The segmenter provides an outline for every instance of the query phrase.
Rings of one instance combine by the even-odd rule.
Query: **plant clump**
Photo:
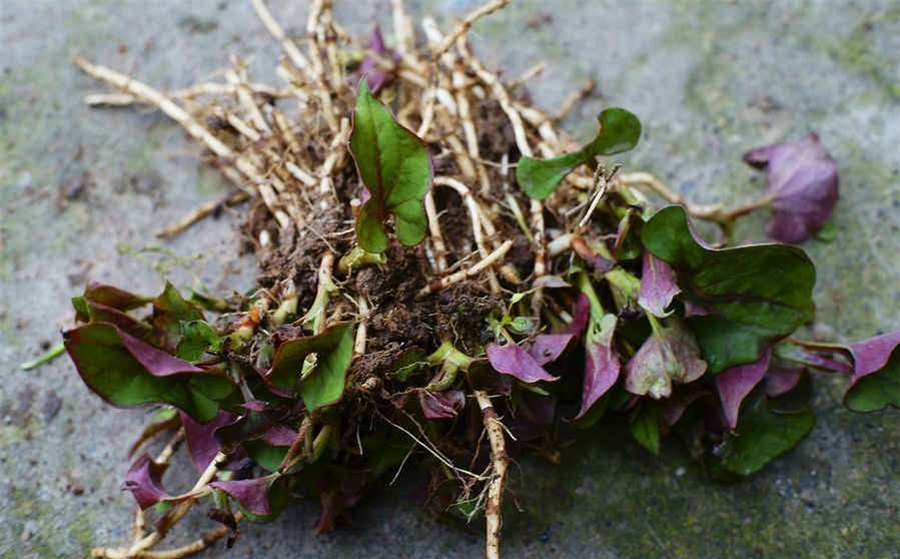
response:
[[[124,480],[137,502],[133,542],[122,548],[95,548],[93,557],[180,557],[201,551],[222,537],[237,538],[239,521],[270,521],[295,497],[317,498],[323,508],[315,530],[327,532],[370,490],[398,476],[414,461],[429,470],[428,505],[436,512],[465,519],[485,517],[487,557],[499,557],[503,500],[510,457],[534,448],[551,457],[561,442],[613,413],[627,414],[636,442],[657,454],[662,435],[677,434],[713,476],[748,476],[798,443],[814,425],[809,399],[810,370],[830,370],[849,375],[846,403],[853,410],[871,411],[900,404],[900,338],[896,332],[850,345],[805,342],[791,336],[813,318],[814,266],[800,247],[778,244],[727,247],[732,222],[743,213],[770,206],[775,209],[770,234],[797,243],[823,226],[837,199],[837,168],[816,137],[752,151],[746,160],[769,171],[769,193],[759,201],[733,209],[690,204],[647,172],[624,173],[609,156],[633,149],[642,134],[638,117],[623,108],[608,108],[599,115],[597,136],[585,146],[575,145],[556,126],[584,91],[572,97],[558,114],[549,114],[531,104],[522,86],[540,67],[509,81],[485,66],[473,53],[466,35],[474,22],[508,3],[496,0],[473,11],[447,35],[428,17],[417,36],[400,0],[393,0],[393,40],[387,44],[377,28],[369,41],[350,36],[334,19],[329,1],[313,1],[302,43],[288,36],[261,0],[251,0],[262,23],[284,50],[277,68],[280,87],[255,83],[243,61],[234,57],[224,79],[166,93],[80,57],[76,64],[117,91],[88,97],[93,105],[147,104],[159,108],[209,151],[206,157],[236,188],[224,200],[198,209],[160,234],[172,236],[224,205],[250,204],[244,233],[261,267],[257,288],[222,299],[198,291],[183,293],[168,283],[158,296],[139,295],[109,285],[91,284],[73,301],[78,325],[64,334],[64,347],[88,388],[115,406],[155,406],[159,411],[130,451],[135,459]],[[172,526],[201,503],[220,525],[187,546],[156,550]],[[170,458],[183,447],[199,473],[194,487],[175,492],[163,482]],[[723,235],[714,247],[694,235],[691,218],[719,224]],[[142,449],[161,436],[167,442],[154,458]],[[659,209],[645,191],[673,204]]]

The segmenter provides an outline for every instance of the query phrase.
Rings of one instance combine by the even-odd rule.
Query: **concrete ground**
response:
[[[201,224],[173,241],[158,242],[152,234],[196,205],[227,192],[222,179],[198,161],[199,150],[170,122],[152,110],[90,110],[80,100],[101,87],[76,71],[69,61],[77,52],[167,89],[188,84],[222,67],[231,52],[250,58],[257,76],[268,79],[278,51],[244,1],[3,0],[0,9],[0,333],[0,558],[79,557],[96,543],[122,543],[128,536],[132,499],[118,490],[128,461],[122,451],[146,419],[141,412],[113,410],[87,391],[66,358],[27,373],[17,366],[59,339],[59,329],[71,321],[68,300],[90,278],[147,291],[158,290],[164,275],[182,286],[201,284],[216,292],[252,285],[254,262],[237,256],[240,209]],[[737,202],[753,198],[763,187],[762,178],[739,162],[744,149],[816,130],[841,166],[841,200],[834,217],[837,240],[804,245],[818,265],[818,328],[846,341],[866,337],[900,325],[900,29],[900,5],[894,0],[796,0],[735,2],[658,0],[521,2],[477,25],[477,49],[511,75],[543,59],[549,70],[530,88],[539,102],[551,110],[587,76],[598,81],[598,91],[564,123],[572,133],[587,138],[599,108],[616,103],[640,115],[647,133],[627,167],[649,169],[695,200]],[[838,406],[839,379],[821,378],[816,393],[817,427],[798,448],[747,482],[726,486],[709,481],[677,444],[666,445],[659,460],[637,448],[620,424],[604,427],[564,453],[562,468],[527,461],[512,472],[528,481],[515,494],[522,512],[507,515],[506,557],[900,557],[900,412],[856,416]],[[483,550],[480,525],[468,532],[433,521],[418,509],[407,485],[372,498],[352,514],[353,526],[319,538],[311,533],[318,505],[299,504],[270,526],[249,526],[229,557],[475,557]],[[340,16],[354,31],[365,32],[374,20],[386,20],[388,1],[338,3]],[[474,0],[429,0],[412,5],[417,14],[430,12],[445,21],[474,7]],[[299,29],[305,20],[305,2],[272,1],[274,11],[289,28]],[[747,219],[738,229],[743,238],[760,238],[765,215]]]

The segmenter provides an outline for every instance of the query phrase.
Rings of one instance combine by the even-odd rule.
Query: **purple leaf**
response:
[[[585,343],[586,351],[581,407],[575,419],[579,418],[586,414],[596,401],[612,387],[619,377],[621,365],[619,358],[612,346],[612,340],[617,321],[616,317],[611,314],[605,314],[599,324],[592,320]]]
[[[268,445],[279,447],[289,447],[296,438],[298,433],[295,430],[280,424],[277,424],[273,426],[264,434],[263,439]]]
[[[525,383],[533,383],[539,381],[554,381],[559,380],[552,376],[526,351],[515,343],[509,343],[502,347],[493,343],[488,345],[486,353],[491,366],[500,373],[512,376]]]
[[[656,399],[671,395],[673,381],[684,384],[691,382],[701,377],[707,368],[706,362],[701,359],[697,343],[692,332],[681,321],[671,320],[668,325],[660,328],[649,337],[626,365],[626,376],[625,387],[628,392],[638,395],[649,395]]]
[[[563,333],[561,334],[543,334],[536,336],[534,342],[528,351],[537,363],[541,366],[554,361],[562,354],[574,336],[569,333]]]
[[[794,243],[801,242],[820,229],[829,218],[839,197],[839,180],[837,166],[831,155],[821,143],[814,132],[799,141],[769,145],[751,150],[744,155],[744,161],[753,166],[767,170],[768,193],[772,198],[773,215],[765,230],[770,238],[783,242]]]
[[[802,367],[795,367],[777,364],[772,364],[767,372],[765,376],[767,396],[774,398],[787,393],[794,389],[800,381],[805,369]]]
[[[545,275],[539,277],[533,281],[532,286],[534,288],[567,288],[572,286],[560,277],[555,275]]]
[[[900,343],[900,330],[867,339],[849,345],[854,357],[854,368],[851,383],[864,376],[875,372],[883,368],[887,363],[893,351]]]
[[[741,402],[763,378],[768,367],[771,353],[767,348],[760,359],[755,362],[730,368],[718,374],[715,380],[727,425],[733,430],[737,427],[738,417]]]
[[[520,417],[533,425],[544,426],[551,424],[555,416],[557,398],[554,396],[546,396],[522,390],[520,394],[520,405],[517,410]]]
[[[206,371],[192,364],[177,358],[166,352],[150,345],[122,331],[118,331],[123,344],[130,354],[152,375],[158,377],[164,377],[181,373],[205,373]]]
[[[363,60],[360,66],[360,73],[368,77],[368,82],[372,92],[376,93],[382,88],[389,85],[394,79],[393,73],[383,69],[375,58],[367,55]],[[382,58],[396,58],[396,53],[386,48],[380,28],[376,25],[371,36],[369,44],[369,48]]]
[[[588,323],[590,315],[590,300],[584,293],[580,293],[577,301],[573,316],[572,322],[568,325],[567,332],[577,337],[581,335]]]
[[[643,258],[642,274],[640,282],[640,291],[638,303],[644,310],[660,318],[668,316],[666,309],[677,294],[681,291],[677,284],[674,270],[665,262],[655,257],[648,251],[644,251]]]
[[[227,480],[210,482],[209,486],[219,489],[223,491],[238,501],[250,512],[254,514],[263,516],[271,514],[271,510],[268,498],[268,489],[271,476],[241,480]]]
[[[161,485],[161,478],[167,467],[166,465],[157,464],[145,453],[136,460],[127,473],[123,487],[131,491],[141,509],[145,509],[168,497],[168,495]]]
[[[900,407],[900,344],[900,330],[851,344],[849,347],[853,356],[854,366],[853,373],[844,395],[844,402],[851,410],[863,412],[877,411],[889,405],[896,407]]]
[[[191,459],[198,471],[203,472],[212,461],[221,448],[214,436],[215,430],[234,421],[237,416],[229,412],[220,410],[215,418],[205,424],[195,421],[186,413],[180,412],[181,420],[185,430],[185,438]]]
[[[460,390],[452,390],[442,393],[430,393],[423,390],[419,392],[419,402],[424,414],[427,419],[453,419],[465,405],[465,398],[464,393]]]

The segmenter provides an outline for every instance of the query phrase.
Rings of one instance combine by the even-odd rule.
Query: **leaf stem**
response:
[[[47,363],[62,355],[65,351],[65,347],[63,342],[59,342],[44,353],[38,357],[30,361],[20,364],[20,370],[31,370]]]

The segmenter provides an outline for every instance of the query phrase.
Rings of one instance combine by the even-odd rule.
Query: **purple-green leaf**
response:
[[[123,486],[131,492],[141,509],[146,509],[154,505],[168,496],[161,483],[162,476],[167,469],[167,465],[155,463],[146,452],[134,462],[127,473]]]
[[[854,358],[854,370],[844,396],[844,404],[852,410],[862,412],[877,411],[889,405],[900,408],[900,345],[900,330],[854,343],[849,346]]]
[[[353,129],[350,140],[350,149],[360,178],[370,194],[370,198],[363,204],[356,223],[357,242],[365,250],[372,253],[382,253],[388,248],[387,218],[393,214],[395,231],[401,243],[408,246],[416,245],[423,240],[427,229],[427,219],[422,202],[430,187],[432,179],[431,160],[426,146],[415,134],[396,122],[390,111],[370,93],[365,76],[360,82],[353,119]]]
[[[554,361],[562,354],[574,336],[569,333],[563,333],[559,334],[541,334],[537,336],[529,349],[531,356],[542,366]]]
[[[770,238],[783,242],[799,243],[821,229],[831,215],[839,196],[839,181],[837,165],[816,134],[811,133],[802,139],[794,142],[773,144],[748,151],[744,156],[744,161],[753,166],[767,170],[768,194],[772,199],[773,216],[765,231]]]
[[[605,314],[599,322],[591,319],[585,340],[585,365],[580,409],[575,419],[583,417],[590,409],[615,383],[619,377],[621,365],[619,357],[613,347],[613,336],[617,321],[616,317],[611,314]]]
[[[644,251],[638,303],[644,310],[662,319],[672,313],[666,312],[666,308],[670,305],[673,299],[681,291],[677,284],[674,270],[665,262],[657,258],[649,251]]]
[[[384,87],[388,86],[393,81],[394,77],[393,73],[381,67],[376,59],[370,55],[366,55],[361,62],[359,70],[361,75],[366,76],[372,92],[376,93]],[[395,58],[396,53],[386,48],[380,27],[376,24],[369,42],[369,49],[381,57],[387,59]]]
[[[198,471],[203,472],[212,461],[220,449],[219,444],[214,435],[216,429],[232,423],[238,416],[229,412],[220,410],[216,417],[206,423],[201,423],[194,420],[187,414],[183,412],[180,413],[181,421],[185,431],[185,438],[191,459]]]
[[[755,362],[730,368],[722,372],[715,377],[715,381],[726,423],[730,429],[736,429],[738,422],[738,416],[741,403],[744,399],[763,378],[768,368],[771,352],[767,350],[759,360]]]
[[[626,365],[626,376],[625,387],[628,392],[637,395],[648,395],[655,399],[671,396],[673,382],[683,384],[691,382],[701,377],[707,368],[706,362],[702,359],[694,336],[683,322],[672,319],[664,326],[655,327],[652,335],[648,337],[637,352]]]
[[[266,516],[272,513],[268,493],[269,487],[274,478],[270,475],[265,477],[240,480],[223,480],[211,482],[210,487],[222,490],[237,501],[246,509],[254,515]]]
[[[460,390],[452,390],[445,392],[441,392],[431,393],[423,390],[419,392],[419,402],[424,415],[428,419],[453,419],[465,405],[465,394]]]

